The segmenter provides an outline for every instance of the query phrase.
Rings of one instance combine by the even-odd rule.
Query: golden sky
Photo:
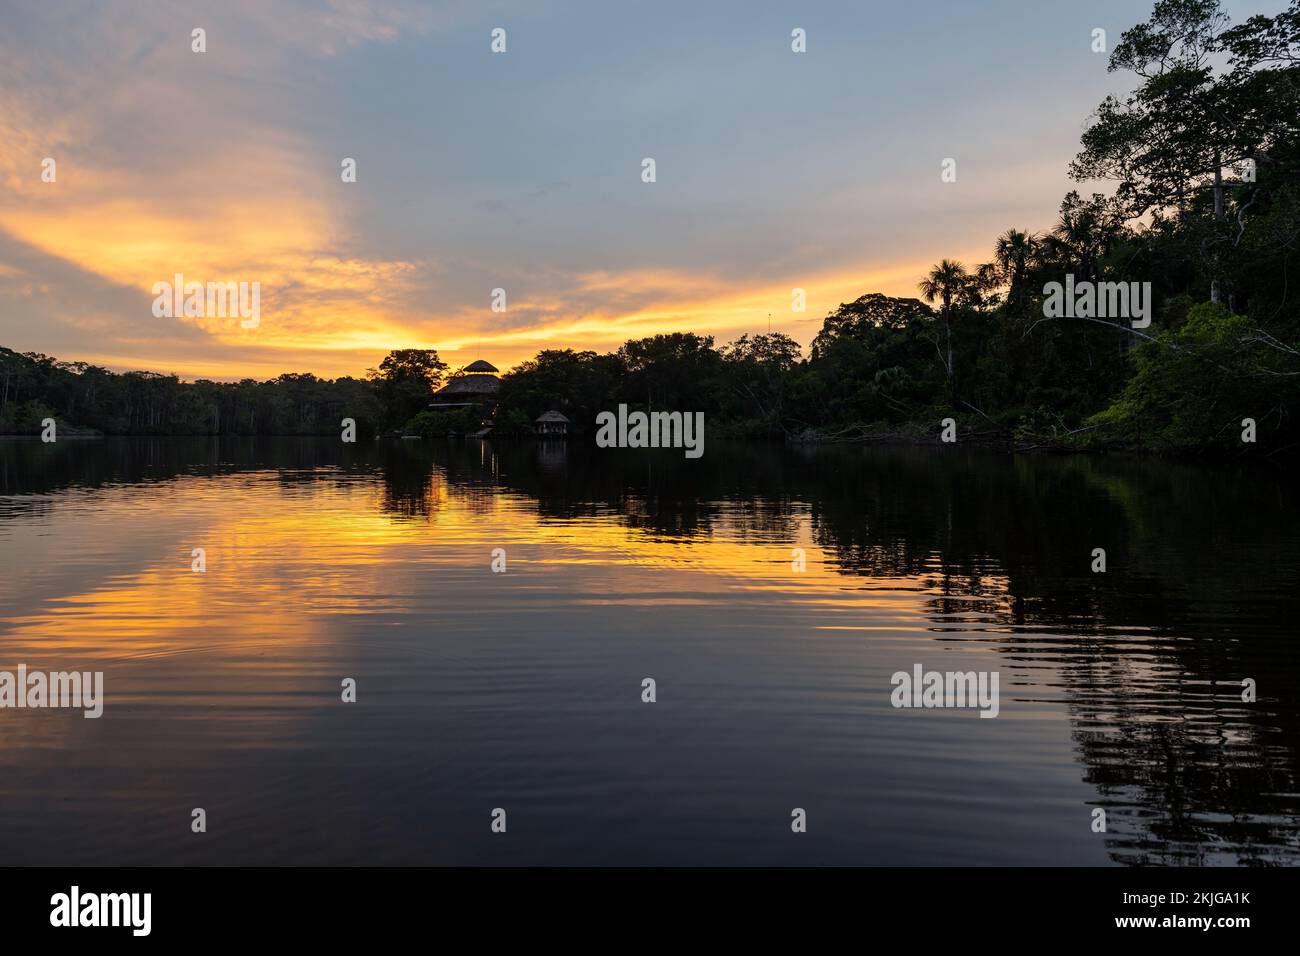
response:
[[[269,377],[285,371],[361,375],[392,348],[435,347],[454,368],[482,356],[504,369],[546,348],[612,350],[627,339],[673,330],[715,335],[719,343],[772,327],[808,346],[828,311],[869,291],[911,296],[927,267],[940,258],[987,259],[995,235],[1009,227],[1042,228],[1053,218],[1082,120],[1107,89],[1103,58],[1092,58],[1067,17],[1020,26],[1054,39],[1039,55],[1066,75],[1035,89],[1007,89],[1004,70],[942,64],[899,84],[929,32],[922,16],[893,11],[895,43],[882,43],[879,20],[849,4],[807,17],[808,53],[789,51],[787,17],[755,14],[718,33],[718,13],[613,12],[601,4],[288,2],[241,2],[214,11],[200,4],[108,4],[69,18],[35,6],[14,14],[0,53],[0,345],[100,364],[214,378]],[[259,282],[262,321],[245,329],[237,317],[153,316],[153,285],[179,273],[191,282]],[[490,30],[508,28],[507,53],[489,51]],[[957,157],[958,182],[940,182],[940,162]],[[357,182],[342,182],[342,159],[356,159]],[[656,182],[640,179],[645,156],[657,160]],[[806,290],[806,313],[791,311],[795,287]],[[506,291],[505,312],[490,308],[496,287]],[[193,28],[205,29],[205,52],[193,51]],[[970,88],[955,106],[944,83]],[[46,157],[56,161],[54,182],[41,178]],[[974,96],[984,87],[1001,91],[998,103]],[[969,28],[996,42],[977,17]],[[996,39],[1011,51],[1024,36]],[[1056,95],[1053,111],[1034,101]]]

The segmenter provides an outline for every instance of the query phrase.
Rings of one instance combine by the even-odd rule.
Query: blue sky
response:
[[[1047,228],[1066,190],[1076,187],[1066,174],[1088,114],[1107,93],[1129,90],[1133,78],[1106,72],[1106,56],[1091,51],[1093,28],[1105,28],[1109,45],[1151,12],[1148,0],[855,3],[656,2],[309,3],[292,0],[222,3],[3,3],[0,20],[0,345],[104,364],[225,378],[293,371],[358,375],[393,347],[437,347],[454,367],[481,355],[505,367],[543,348],[613,348],[626,338],[675,329],[714,334],[721,342],[772,324],[806,345],[837,303],[874,290],[911,295],[926,266],[945,256],[980,262],[1001,230]],[[236,322],[151,316],[151,284],[178,271],[193,279],[260,281],[265,321],[250,331]],[[1283,3],[1224,3],[1233,18],[1281,10]],[[791,313],[791,288],[807,289],[808,312]],[[357,159],[358,182],[340,182],[342,158]],[[507,30],[507,53],[490,52],[492,28]],[[940,182],[940,161],[957,159],[957,182]],[[207,53],[191,52],[192,28],[207,30]],[[42,158],[58,160],[57,182],[41,181]],[[507,289],[506,312],[490,311],[491,289]],[[807,31],[807,53],[790,51],[793,28]],[[641,182],[642,158],[656,159],[657,182]]]

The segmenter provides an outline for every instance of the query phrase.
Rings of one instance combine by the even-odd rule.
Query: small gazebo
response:
[[[563,436],[568,434],[570,420],[558,410],[549,410],[535,420],[535,430],[540,435],[553,436],[558,435]]]

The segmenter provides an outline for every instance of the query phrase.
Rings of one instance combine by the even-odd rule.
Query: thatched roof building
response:
[[[544,413],[535,420],[537,434],[550,435],[563,435],[568,433],[570,420],[560,412],[555,410],[551,410]]]
[[[433,395],[433,406],[445,408],[487,404],[494,402],[501,385],[500,379],[495,374],[498,370],[487,361],[477,360],[466,367]]]

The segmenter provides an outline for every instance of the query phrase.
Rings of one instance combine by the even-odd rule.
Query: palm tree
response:
[[[927,277],[919,283],[919,290],[926,301],[932,303],[939,299],[944,324],[947,352],[946,372],[950,382],[953,374],[953,354],[951,330],[951,323],[954,306],[968,304],[978,295],[976,278],[970,275],[960,262],[945,259],[933,267]]]
[[[1055,251],[1070,263],[1078,274],[1077,279],[1096,279],[1101,261],[1110,250],[1121,231],[1121,221],[1117,216],[1111,201],[1097,194],[1089,200],[1083,200],[1076,191],[1071,191],[1062,203],[1058,222],[1049,233],[1049,240]]]
[[[1009,286],[1009,299],[1017,301],[1023,293],[1031,269],[1039,257],[1041,241],[1037,235],[1011,228],[997,238],[994,258],[1001,280]]]

